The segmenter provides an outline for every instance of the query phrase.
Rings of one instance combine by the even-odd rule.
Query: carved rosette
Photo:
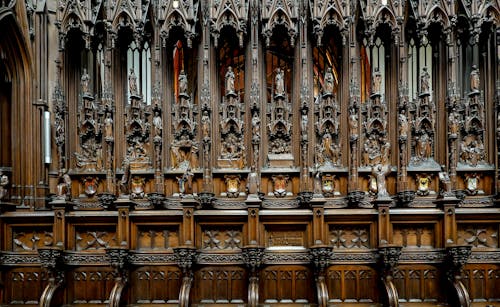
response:
[[[243,258],[243,259],[245,263],[252,273],[253,274],[259,269],[262,263],[265,249],[264,247],[256,246],[246,246],[242,248]]]
[[[191,274],[192,267],[195,262],[196,258],[196,248],[192,247],[176,247],[175,249],[174,247],[174,252],[176,259],[177,264],[185,276],[187,274]]]

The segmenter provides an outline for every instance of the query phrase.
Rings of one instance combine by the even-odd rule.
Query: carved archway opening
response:
[[[2,31],[0,43],[0,110],[1,114],[0,139],[2,146],[0,150],[0,170],[8,177],[11,184],[7,187],[17,187],[10,189],[9,198],[22,200],[26,197],[33,199],[41,195],[35,195],[32,189],[28,191],[27,186],[39,187],[39,182],[44,181],[44,171],[41,159],[37,159],[34,155],[40,147],[42,138],[41,118],[32,103],[32,88],[33,72],[31,66],[31,58],[24,37],[29,37],[27,31],[23,31],[18,22],[8,9],[0,14],[0,27]],[[45,203],[35,204],[33,200],[23,204],[29,206],[43,207]],[[24,4],[18,3],[19,10],[23,10]]]
[[[316,131],[315,164],[324,172],[330,170],[335,167],[341,166],[341,146],[346,146],[346,144],[341,144],[339,126],[340,118],[340,87],[342,72],[342,37],[337,25],[330,24],[325,27],[325,33],[322,38],[322,43],[313,47],[313,66],[314,88],[316,123]]]

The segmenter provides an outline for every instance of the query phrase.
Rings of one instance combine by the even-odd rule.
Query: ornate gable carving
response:
[[[313,31],[316,36],[318,45],[321,45],[321,42],[325,28],[329,25],[335,25],[341,32],[344,38],[344,44],[346,39],[345,35],[347,35],[348,20],[346,2],[337,0],[330,0],[325,3],[325,1],[317,0],[310,0],[309,4],[310,8],[311,15],[313,22]]]
[[[263,34],[266,39],[266,45],[269,46],[273,30],[278,25],[283,25],[287,29],[291,45],[294,46],[298,30],[297,22],[299,11],[299,2],[295,0],[268,0],[263,4],[261,17],[263,22]]]
[[[248,0],[244,1],[228,0],[215,0],[211,2],[210,16],[212,20],[211,33],[214,38],[214,43],[215,47],[218,47],[218,38],[223,27],[228,26],[233,28],[238,36],[240,47],[243,47],[243,39],[246,32],[246,27],[249,5]]]
[[[165,45],[172,29],[177,27],[182,29],[187,42],[188,47],[192,48],[192,41],[196,34],[196,23],[198,19],[197,15],[198,15],[199,2],[195,0],[161,0],[158,7],[158,20],[161,26],[161,35],[164,45]]]

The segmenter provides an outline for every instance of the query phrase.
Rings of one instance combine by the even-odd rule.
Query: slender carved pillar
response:
[[[451,290],[448,296],[451,306],[463,307],[467,307],[471,306],[470,296],[467,290],[462,282],[461,271],[464,266],[467,262],[471,254],[471,245],[462,246],[456,245],[452,246],[448,246],[446,250],[446,260],[445,262],[447,266],[447,278],[450,284]]]
[[[130,244],[129,235],[130,234],[129,219],[129,204],[120,204],[118,205],[117,206],[118,213],[117,238],[117,242],[118,240],[120,246],[129,248]]]
[[[109,300],[109,307],[116,307],[121,306],[120,303],[123,291],[126,286],[128,282],[128,269],[127,267],[128,249],[120,247],[115,247],[111,248],[107,248],[106,253],[110,260],[110,265],[113,267],[115,276],[115,283],[110,293]]]
[[[310,251],[312,262],[314,266],[315,277],[316,287],[316,293],[318,302],[318,306],[323,307],[329,306],[328,305],[329,298],[328,293],[328,289],[326,283],[326,271],[329,265],[329,260],[333,254],[332,248],[325,245],[319,245],[311,247]]]
[[[243,259],[249,270],[248,300],[248,307],[254,307],[258,306],[259,300],[259,269],[261,265],[264,254],[264,247],[254,245],[251,245],[243,247]]]
[[[48,283],[43,292],[40,298],[40,307],[49,307],[53,304],[55,305],[54,301],[58,301],[54,297],[57,290],[63,285],[64,281],[64,269],[62,266],[62,248],[58,246],[59,247],[42,247],[38,248],[38,255],[39,255],[42,267],[46,271],[48,278]]]
[[[379,251],[381,267],[381,277],[383,285],[383,289],[385,290],[385,302],[384,306],[397,307],[399,306],[398,292],[395,286],[392,281],[393,279],[393,274],[394,270],[398,263],[401,252],[402,246],[387,245],[379,246]]]
[[[378,232],[379,244],[381,245],[390,243],[392,238],[389,208],[392,201],[391,199],[382,199],[374,201],[377,206],[378,210]]]
[[[181,247],[174,248],[174,251],[177,263],[181,270],[183,275],[182,283],[179,295],[179,307],[186,307],[190,306],[190,290],[192,285],[193,279],[193,272],[192,267],[195,261],[196,251],[194,247],[185,246]]]

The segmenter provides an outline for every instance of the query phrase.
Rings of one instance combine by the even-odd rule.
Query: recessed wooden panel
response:
[[[265,224],[264,243],[267,248],[272,247],[308,247],[308,242],[307,225],[305,224],[286,225],[282,224]]]
[[[377,272],[372,267],[361,265],[346,265],[344,266],[331,266],[327,272],[327,284],[330,302],[366,302],[378,302],[378,290],[377,286],[378,278]]]
[[[475,302],[493,301],[497,302],[500,301],[500,265],[488,264],[470,264],[465,266],[463,273],[463,283],[468,290],[471,298]]]
[[[115,281],[115,275],[112,268],[108,267],[81,267],[72,271],[67,274],[68,283],[67,284],[68,302],[72,304],[100,304],[107,303],[112,287],[113,288]]]
[[[370,225],[366,224],[356,225],[340,225],[336,224],[334,225],[330,225],[328,237],[328,241],[331,246],[335,249],[370,249]]]
[[[175,266],[144,266],[132,271],[130,277],[130,283],[131,303],[144,304],[152,303],[156,304],[171,303],[178,303],[180,286],[182,281],[182,274],[179,268]]]
[[[466,223],[459,223],[458,226],[458,244],[465,244],[472,245],[473,248],[498,248],[499,244],[499,224],[482,224],[476,223],[472,224]]]
[[[243,242],[242,243],[243,234],[242,225],[236,225],[232,226],[228,225],[205,225],[201,227],[201,249],[206,251],[225,250],[230,250],[241,249]]]
[[[220,267],[210,266],[200,269],[195,275],[195,282],[193,292],[194,302],[201,303],[244,303],[247,299],[247,275],[244,268],[233,266],[226,266]]]
[[[435,233],[435,229],[433,224],[398,224],[393,224],[393,238],[394,244],[402,246],[406,248],[431,248],[436,247]]]
[[[393,281],[398,291],[400,300],[404,302],[444,302],[444,290],[442,279],[442,272],[436,267],[428,265],[402,265],[397,267],[394,272],[394,277]]]
[[[314,284],[314,277],[309,268],[302,266],[283,265],[285,266],[271,266],[264,269],[260,275],[260,300],[264,303],[313,303],[314,299],[313,295],[314,291],[313,282]]]
[[[136,245],[138,250],[167,250],[179,246],[179,229],[177,225],[163,226],[154,226],[140,225],[137,230],[137,234]]]
[[[54,242],[53,238],[53,234],[52,227],[32,227],[12,227],[12,240],[11,244],[12,248],[12,251],[18,252],[27,251],[33,251],[40,247],[45,247],[52,246]]]
[[[75,228],[75,235],[74,239],[76,251],[82,251],[103,250],[109,247],[113,246],[117,246],[116,229],[116,225],[103,225],[95,226],[89,225],[91,226],[79,226]]]
[[[27,267],[23,268],[14,268],[5,272],[6,280],[4,280],[5,286],[5,302],[12,305],[18,304],[23,305],[27,304],[27,305],[31,304],[35,305],[39,303],[40,296],[48,282],[48,275],[40,268],[32,268]]]

